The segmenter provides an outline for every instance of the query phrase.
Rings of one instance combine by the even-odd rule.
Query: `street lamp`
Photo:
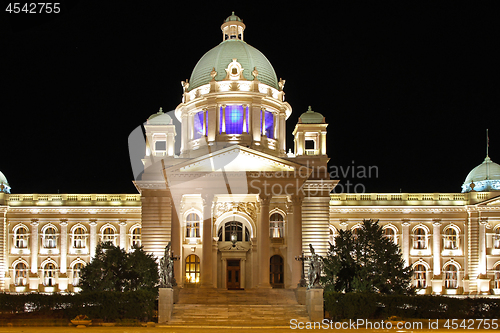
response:
[[[301,278],[298,284],[298,287],[307,287],[307,283],[305,277],[305,271],[304,262],[310,259],[310,257],[305,255],[303,251],[302,254],[300,256],[296,256],[295,259],[295,260],[303,262],[302,263],[302,269]]]

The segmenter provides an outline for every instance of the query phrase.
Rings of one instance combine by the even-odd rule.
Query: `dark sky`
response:
[[[500,136],[498,125],[499,93],[499,34],[496,2],[351,2],[331,2],[326,8],[304,2],[290,6],[286,2],[225,6],[223,2],[207,2],[208,7],[202,8],[183,2],[163,1],[131,2],[75,1],[72,6],[62,5],[60,14],[1,14],[0,23],[1,106],[0,169],[7,177],[14,193],[135,193],[128,154],[127,138],[130,132],[161,107],[166,111],[175,109],[181,100],[181,81],[187,78],[202,55],[222,41],[220,25],[233,10],[246,24],[245,41],[260,50],[272,63],[278,77],[286,80],[285,94],[294,111],[287,123],[288,147],[292,147],[292,132],[298,117],[310,105],[325,116],[328,123],[328,148],[331,169],[348,171],[347,181],[368,192],[458,192],[468,172],[484,160],[486,153],[486,128],[490,129],[490,158],[500,162]],[[352,177],[352,166],[358,171],[371,167],[371,178]]]

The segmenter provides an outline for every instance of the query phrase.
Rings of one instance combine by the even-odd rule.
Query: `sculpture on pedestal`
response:
[[[174,257],[171,248],[171,243],[169,242],[165,248],[164,256],[160,261],[160,288],[171,288],[177,285],[174,275],[173,264]]]
[[[309,282],[308,289],[315,288],[321,288],[320,281],[321,274],[322,268],[322,257],[317,254],[316,254],[312,244],[309,244],[311,254],[310,259],[308,276]]]

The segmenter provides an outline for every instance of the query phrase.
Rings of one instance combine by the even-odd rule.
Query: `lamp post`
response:
[[[295,260],[303,262],[301,263],[302,267],[301,278],[298,284],[298,287],[306,287],[307,285],[307,283],[305,277],[305,269],[304,262],[310,259],[310,257],[305,255],[303,251],[302,254],[300,256],[296,256],[295,259]]]
[[[232,247],[236,247],[236,243],[238,239],[237,230],[237,225],[235,220],[233,216],[233,220],[230,225],[230,240],[232,243]]]

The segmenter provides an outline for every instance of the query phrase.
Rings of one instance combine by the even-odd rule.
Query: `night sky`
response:
[[[197,7],[188,2],[161,1],[131,2],[75,1],[73,5],[62,5],[60,14],[9,14],[3,11],[0,18],[1,111],[0,168],[7,178],[14,193],[136,193],[128,153],[127,135],[161,107],[166,111],[173,110],[181,101],[181,81],[189,78],[192,70],[203,54],[222,41],[220,25],[233,10],[246,24],[245,41],[260,50],[273,65],[278,77],[286,80],[285,97],[294,110],[287,122],[288,148],[293,148],[292,132],[298,117],[310,105],[325,116],[328,123],[328,150],[332,170],[343,170],[349,173],[340,183],[362,184],[356,188],[368,192],[458,192],[469,171],[483,161],[486,155],[486,129],[489,128],[490,156],[495,162],[500,162],[500,132],[498,128],[499,94],[499,33],[495,2],[339,2],[329,3],[328,7],[313,6],[307,2],[290,6],[286,2],[225,6],[223,2],[207,2],[208,8]],[[352,166],[358,171],[372,166],[371,178],[352,177]]]

